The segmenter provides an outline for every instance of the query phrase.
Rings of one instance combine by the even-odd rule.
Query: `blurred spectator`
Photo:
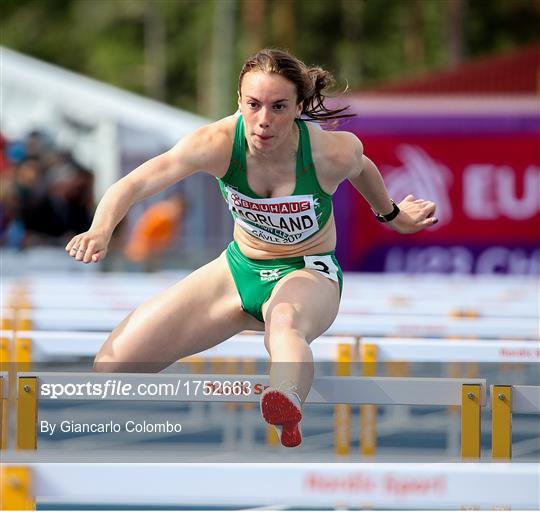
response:
[[[185,208],[185,202],[182,194],[176,194],[151,206],[138,218],[123,253],[129,261],[136,264],[142,264],[146,270],[151,270],[158,266],[160,257],[170,248],[181,233],[181,226]]]
[[[87,230],[91,222],[93,206],[93,174],[75,161],[69,152],[62,151],[55,147],[50,136],[40,131],[33,131],[22,141],[7,142],[4,138],[0,139],[0,241],[3,246],[22,248],[38,244],[46,244],[61,245],[74,234]]]
[[[46,133],[38,130],[34,130],[28,134],[25,141],[25,145],[26,155],[29,157],[43,158],[46,153],[54,150],[54,145],[51,137]]]
[[[6,153],[7,147],[7,140],[0,133],[0,174],[4,173],[8,168],[8,164],[9,165]]]

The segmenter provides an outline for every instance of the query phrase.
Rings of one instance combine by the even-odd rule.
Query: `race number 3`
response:
[[[337,282],[338,280],[337,274],[338,270],[337,266],[330,255],[326,255],[322,256],[304,256],[305,268],[313,269],[317,271],[326,277]]]

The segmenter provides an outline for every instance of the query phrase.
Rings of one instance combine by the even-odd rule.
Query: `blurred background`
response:
[[[440,223],[428,232],[404,238],[375,221],[364,200],[345,182],[333,199],[338,228],[338,256],[345,270],[382,272],[532,275],[540,273],[540,152],[538,142],[540,131],[540,0],[336,0],[3,0],[1,28],[2,123],[0,133],[0,235],[6,272],[34,253],[33,261],[70,265],[70,260],[57,254],[71,236],[88,228],[95,206],[108,186],[144,161],[170,147],[188,131],[235,111],[237,78],[242,62],[252,53],[268,45],[288,49],[309,65],[320,65],[334,72],[337,82],[334,101],[349,104],[356,117],[337,128],[354,132],[364,143],[366,153],[377,163],[396,202],[410,193],[437,201]],[[117,230],[110,255],[100,267],[105,270],[149,270],[200,265],[221,252],[232,235],[232,225],[214,179],[199,174],[133,208]]]

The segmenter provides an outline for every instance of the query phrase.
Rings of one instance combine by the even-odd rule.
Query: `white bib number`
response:
[[[305,268],[312,269],[317,271],[324,276],[334,281],[338,282],[338,268],[330,255],[318,256],[304,256]]]

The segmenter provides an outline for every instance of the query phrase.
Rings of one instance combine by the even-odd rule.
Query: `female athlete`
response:
[[[74,237],[66,246],[67,252],[78,261],[86,263],[101,261],[105,256],[113,231],[132,205],[201,170],[216,178],[235,222],[234,239],[220,256],[137,308],[115,328],[95,358],[95,370],[100,371],[159,371],[179,359],[205,350],[244,330],[264,331],[264,344],[271,358],[270,387],[261,395],[261,411],[265,420],[281,429],[281,441],[284,446],[297,446],[302,440],[299,425],[302,416],[301,407],[311,387],[313,378],[313,360],[310,343],[327,330],[337,315],[342,286],[342,273],[335,256],[336,234],[331,198],[341,181],[349,180],[379,216],[399,233],[415,233],[436,223],[435,203],[408,196],[396,206],[390,198],[377,167],[364,153],[362,144],[355,135],[347,132],[321,130],[302,119],[322,122],[346,116],[343,109],[331,110],[325,104],[325,90],[332,82],[331,74],[319,67],[310,68],[293,56],[280,50],[265,49],[250,57],[243,66],[239,77],[237,113],[201,128],[179,141],[173,148],[143,164],[109,188],[99,203],[90,230]]]

